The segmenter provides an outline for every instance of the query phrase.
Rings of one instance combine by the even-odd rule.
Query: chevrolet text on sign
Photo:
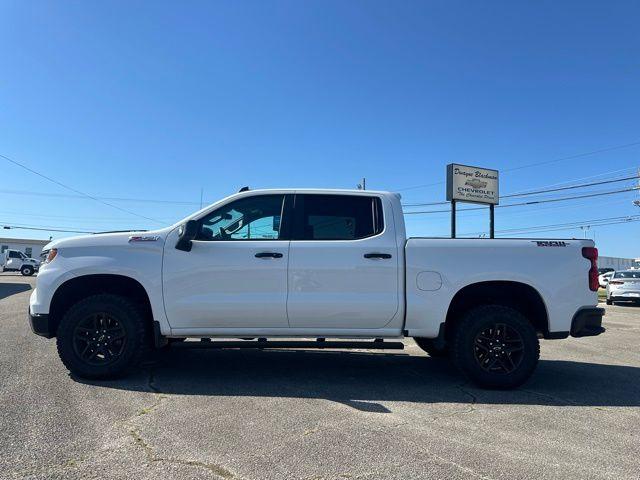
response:
[[[449,164],[447,167],[447,201],[460,201],[487,204],[499,204],[499,182],[497,170],[487,169],[477,167],[455,164]]]

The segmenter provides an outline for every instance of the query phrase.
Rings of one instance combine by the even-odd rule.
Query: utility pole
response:
[[[640,167],[638,170],[638,183],[637,187],[639,191],[640,189]],[[640,200],[637,200],[633,201],[633,203],[635,206],[640,207]]]
[[[204,208],[203,207],[203,188],[201,188],[200,197],[200,209]]]
[[[357,185],[357,189],[360,190],[366,190],[366,178],[363,177],[361,183]]]
[[[586,225],[579,227],[583,230],[584,234],[584,237],[586,240],[587,236],[587,232],[590,228],[590,225]]]

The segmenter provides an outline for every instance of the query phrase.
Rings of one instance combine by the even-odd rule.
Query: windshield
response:
[[[616,272],[614,276],[614,278],[636,278],[640,279],[640,270],[636,270],[638,271],[624,271]]]

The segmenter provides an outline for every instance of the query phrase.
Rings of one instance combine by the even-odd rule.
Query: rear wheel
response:
[[[446,357],[449,352],[446,347],[442,347],[436,346],[436,339],[421,337],[412,337],[418,346],[432,357]]]
[[[613,301],[611,299],[607,298],[606,301],[606,305],[612,305],[613,303]]]
[[[57,345],[59,356],[66,367],[77,376],[92,379],[112,378],[120,375],[140,361],[149,344],[146,326],[143,315],[137,305],[125,297],[107,294],[100,294],[83,299],[71,307],[63,317],[57,332]]]
[[[29,276],[33,275],[34,271],[34,267],[33,267],[29,265],[25,265],[21,267],[20,271],[23,276]]]
[[[453,360],[457,367],[478,385],[490,388],[514,388],[522,384],[531,376],[537,365],[539,357],[539,343],[536,332],[530,322],[519,312],[511,308],[498,305],[488,305],[475,308],[466,313],[454,331]]]

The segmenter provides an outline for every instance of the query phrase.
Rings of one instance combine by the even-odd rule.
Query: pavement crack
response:
[[[149,369],[147,381],[147,386],[149,390],[156,398],[152,404],[139,410],[136,414],[122,423],[127,427],[129,436],[133,439],[134,445],[138,446],[143,452],[146,458],[148,463],[165,463],[200,468],[206,470],[218,477],[225,479],[230,479],[237,478],[235,474],[220,465],[193,460],[178,458],[161,457],[157,455],[154,449],[144,437],[139,427],[135,426],[132,422],[135,418],[153,413],[157,410],[165,399],[170,397],[164,393],[155,385],[155,377],[153,369]]]
[[[428,454],[438,461],[445,464],[452,466],[475,478],[478,478],[482,480],[495,480],[491,477],[489,477],[477,472],[473,469],[465,466],[454,461],[448,459],[432,452],[427,449]]]
[[[224,479],[230,479],[237,478],[236,475],[227,469],[219,465],[195,460],[190,460],[178,458],[169,458],[157,456],[153,448],[143,437],[139,429],[135,427],[130,427],[129,432],[130,436],[133,438],[134,444],[142,449],[147,459],[147,463],[165,463],[181,465],[200,468],[204,469],[215,475]]]
[[[476,412],[477,397],[471,392],[464,388],[467,383],[464,383],[456,386],[457,389],[470,398],[470,401],[465,409],[453,412],[447,414],[439,415],[434,418],[437,420],[443,418],[449,418],[455,416],[464,415]]]
[[[566,404],[566,405],[577,406],[577,404],[573,402],[567,400],[553,395],[535,391],[534,390],[520,389],[521,392],[528,393],[534,395],[551,400],[556,402],[560,402]]]

